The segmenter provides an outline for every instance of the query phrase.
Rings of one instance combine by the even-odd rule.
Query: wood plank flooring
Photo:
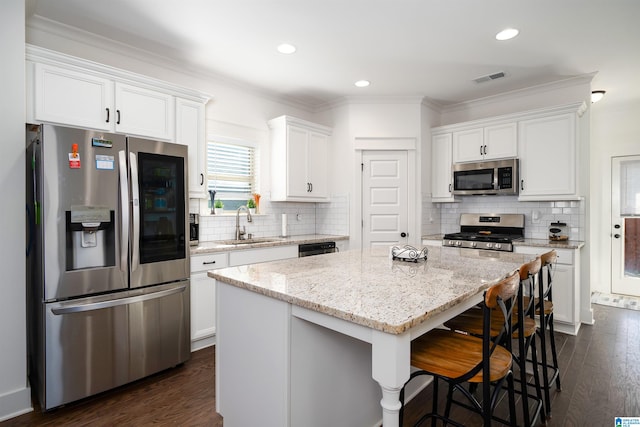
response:
[[[557,334],[563,391],[553,391],[553,417],[547,421],[547,426],[612,426],[615,416],[640,416],[640,312],[593,304],[596,325],[592,326],[583,325],[577,337]],[[38,410],[4,422],[0,426],[147,426],[205,426],[218,427],[223,425],[222,417],[215,412],[215,360],[214,347],[192,353],[192,359],[183,365],[129,385],[66,406],[44,414]],[[411,425],[424,412],[430,410],[431,390],[430,386],[408,405],[404,425]],[[458,410],[460,421],[469,426],[478,426],[482,423],[477,416]],[[506,404],[501,403],[500,411],[504,411]]]

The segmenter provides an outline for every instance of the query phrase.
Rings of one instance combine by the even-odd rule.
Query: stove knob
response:
[[[454,243],[458,246],[462,246],[462,242],[461,241],[457,241]]]
[[[493,244],[491,243],[486,243],[486,247],[487,249],[491,249],[493,246]]]
[[[474,248],[478,245],[477,244],[476,242],[471,242],[471,247]]]
[[[454,242],[453,240],[449,240],[448,243],[449,246],[454,246]]]
[[[496,243],[495,246],[496,249],[499,249],[503,246],[499,243]]]

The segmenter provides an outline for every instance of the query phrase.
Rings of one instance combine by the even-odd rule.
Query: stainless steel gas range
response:
[[[460,220],[461,232],[445,234],[443,238],[443,246],[513,252],[513,242],[524,240],[524,214],[462,214]]]

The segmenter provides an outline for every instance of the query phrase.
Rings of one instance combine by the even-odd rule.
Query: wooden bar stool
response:
[[[551,385],[555,380],[556,388],[559,392],[561,388],[553,322],[553,306],[552,289],[553,269],[557,260],[557,252],[553,250],[541,255],[542,268],[539,273],[538,290],[535,306],[540,325],[538,332],[541,343],[541,361],[546,414],[547,418],[551,418],[551,406],[550,391]],[[547,358],[547,328],[549,331],[549,343],[551,348],[552,364],[549,364]]]
[[[424,415],[416,424],[420,424],[431,417],[433,425],[438,419],[457,426],[463,425],[450,418],[451,404],[456,404],[482,415],[484,426],[490,426],[494,420],[509,425],[516,425],[515,401],[512,368],[511,340],[506,340],[508,348],[502,347],[503,337],[512,334],[511,314],[518,294],[519,282],[518,272],[514,272],[498,283],[492,286],[485,292],[481,310],[483,318],[483,330],[480,337],[439,329],[433,330],[413,340],[411,344],[411,365],[419,369],[411,374],[409,381],[420,375],[432,375],[434,379],[432,412]],[[509,421],[501,419],[492,414],[505,381],[507,385],[509,408]],[[441,380],[448,384],[448,390],[446,407],[443,415],[438,412],[438,388]],[[467,383],[482,385],[482,403],[463,386]],[[501,324],[499,335],[492,340],[491,325],[497,325],[496,316]],[[462,402],[454,398],[454,391],[461,393],[469,400]],[[401,424],[404,406],[404,387],[399,395],[403,406],[400,412]]]
[[[513,351],[513,357],[519,367],[519,376],[517,380],[521,385],[519,392],[522,396],[522,408],[524,421],[527,426],[535,425],[543,410],[542,389],[537,368],[536,332],[537,328],[534,316],[534,301],[524,297],[525,292],[530,295],[534,292],[536,279],[541,267],[541,260],[539,256],[534,260],[521,266],[519,270],[519,296],[512,317],[512,333],[509,337],[517,340],[518,346],[518,352]],[[453,330],[478,336],[482,333],[483,320],[480,310],[473,308],[444,323],[445,326]],[[532,357],[529,361],[533,364],[534,390],[535,394],[530,394],[527,388],[528,384],[526,369],[527,355],[530,349]],[[492,317],[492,338],[496,340],[501,322],[500,313],[495,313],[498,315]],[[529,403],[530,397],[536,405],[531,412]]]

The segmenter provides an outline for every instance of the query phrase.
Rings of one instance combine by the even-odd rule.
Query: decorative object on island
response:
[[[215,214],[222,214],[224,206],[222,201],[220,200],[215,200],[214,204]]]
[[[214,190],[209,190],[210,199],[209,206],[211,210],[210,212],[211,214],[215,214],[215,197],[216,191]]]
[[[259,208],[261,195],[258,193],[253,193],[253,197],[255,204],[255,213],[259,214],[260,213],[260,209]]]
[[[420,250],[410,245],[406,245],[402,248],[395,246],[391,248],[391,255],[393,260],[397,260],[408,261],[416,262],[420,260],[427,260],[428,249],[425,247]]]
[[[247,207],[249,210],[250,214],[252,214],[252,215],[256,213],[256,205],[254,201],[254,199],[248,199],[247,202]]]

